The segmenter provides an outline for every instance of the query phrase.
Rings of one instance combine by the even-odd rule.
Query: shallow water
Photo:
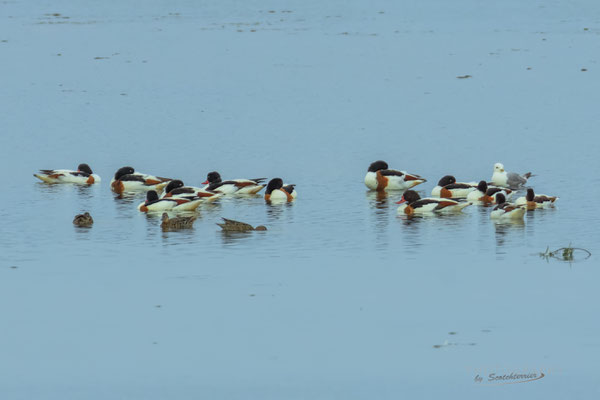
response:
[[[0,385],[5,399],[114,398],[438,398],[451,392],[463,398],[505,398],[588,398],[600,389],[594,374],[599,354],[596,281],[600,237],[594,199],[598,197],[598,47],[600,28],[595,2],[503,3],[502,7],[467,0],[411,4],[381,1],[367,4],[279,2],[106,2],[101,4],[61,1],[0,3],[1,165],[7,176],[0,213],[0,309],[4,319],[0,345]],[[555,209],[528,212],[524,225],[491,223],[488,209],[473,206],[456,216],[408,219],[396,215],[397,192],[380,199],[362,183],[368,164],[378,159],[429,179],[417,189],[426,196],[443,175],[452,174],[462,181],[489,179],[495,162],[503,162],[508,170],[535,173],[530,181],[536,191],[561,196]],[[266,205],[261,197],[229,198],[200,207],[193,231],[161,232],[160,215],[148,216],[135,210],[143,196],[119,199],[108,189],[111,176],[123,165],[199,186],[209,171],[218,170],[224,178],[280,177],[297,185],[298,199],[292,204]],[[103,181],[91,187],[40,184],[31,175],[39,168],[73,168],[86,161]],[[543,371],[544,379],[524,384],[486,387],[474,382],[476,374]],[[592,251],[592,258],[571,263],[540,258],[537,253],[571,244]],[[216,225],[222,216],[268,227],[268,231],[224,235]],[[91,229],[73,227],[72,217],[88,210],[96,222]]]

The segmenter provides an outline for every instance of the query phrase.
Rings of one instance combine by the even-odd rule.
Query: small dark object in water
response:
[[[92,217],[91,216],[88,212],[83,213],[85,214],[79,214],[75,216],[73,220],[73,224],[78,226],[85,227],[90,227],[93,223],[94,222]]]
[[[265,226],[261,225],[254,228],[252,225],[237,221],[224,218],[221,218],[225,221],[221,224],[217,223],[224,231],[232,231],[243,232],[256,230],[257,231],[266,231],[267,229]]]
[[[162,213],[162,219],[161,228],[164,230],[170,230],[187,229],[192,228],[194,222],[197,218],[195,216],[185,217],[181,217],[169,218],[167,213]]]

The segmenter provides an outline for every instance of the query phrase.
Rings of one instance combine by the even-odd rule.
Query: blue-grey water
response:
[[[411,2],[191,1],[6,1],[0,3],[0,164],[4,178],[0,214],[0,398],[9,399],[199,399],[595,398],[600,390],[596,375],[600,353],[598,189],[600,10],[596,1],[481,2],[473,0]],[[529,182],[539,192],[561,196],[555,209],[528,212],[524,225],[494,225],[486,208],[468,207],[462,215],[408,220],[395,214],[399,193],[378,200],[362,183],[368,164],[378,159],[429,179],[417,189],[426,196],[440,177],[449,173],[464,181],[490,179],[495,162],[503,162],[508,170],[536,174]],[[226,178],[280,177],[297,185],[298,199],[292,204],[267,206],[261,196],[221,201],[200,207],[193,231],[162,233],[159,220],[135,210],[142,198],[119,199],[108,189],[111,176],[124,165],[198,186],[213,169]],[[73,168],[86,161],[103,181],[91,187],[42,184],[31,175],[41,168]],[[593,257],[571,263],[540,258],[537,253],[569,245],[589,249]],[[267,226],[269,231],[225,236],[215,224],[222,216]],[[532,382],[490,387],[488,375],[533,372],[545,377]],[[80,211],[90,211],[96,222],[91,229],[75,228],[70,221]]]

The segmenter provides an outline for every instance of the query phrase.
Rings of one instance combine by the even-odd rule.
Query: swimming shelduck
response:
[[[167,185],[164,190],[163,198],[184,198],[191,199],[200,198],[206,201],[213,201],[217,199],[223,195],[216,192],[208,191],[198,187],[194,187],[184,186],[183,181],[176,179],[169,181]]]
[[[521,205],[526,205],[527,210],[533,210],[537,208],[541,208],[554,207],[554,202],[559,198],[555,196],[550,196],[543,194],[535,194],[533,189],[529,188],[525,197],[521,197],[516,200],[514,204]]]
[[[111,190],[116,193],[119,193],[146,190],[154,190],[161,191],[171,179],[135,172],[134,168],[128,166],[120,168],[116,173],[114,177],[111,181]]]
[[[207,180],[202,184],[205,184],[204,190],[219,192],[225,194],[256,194],[265,186],[261,183],[267,178],[245,179],[237,179],[222,181],[220,174],[214,171],[207,174]]]
[[[524,216],[526,212],[526,207],[523,205],[518,205],[506,202],[505,196],[501,193],[497,195],[496,200],[498,204],[495,206],[490,215],[491,219],[498,220],[523,220]]]
[[[491,181],[494,185],[502,187],[507,187],[516,189],[526,184],[528,179],[532,176],[531,172],[526,173],[522,175],[512,172],[508,172],[504,170],[504,165],[500,163],[496,163],[494,166],[494,170]]]
[[[512,190],[505,188],[501,188],[493,186],[488,186],[487,181],[481,180],[474,191],[470,192],[467,196],[467,200],[475,203],[484,204],[495,204],[497,195],[501,193],[505,196],[505,199],[507,199],[514,194]]]
[[[63,169],[55,170],[40,170],[39,174],[34,174],[35,177],[47,183],[60,183],[89,184],[99,183],[101,180],[99,176],[93,173],[88,164],[83,163],[79,165],[77,171]]]
[[[378,191],[391,190],[405,190],[413,187],[426,181],[427,180],[415,174],[410,174],[404,171],[390,170],[386,162],[379,160],[370,165],[364,180],[365,184],[369,189]]]
[[[295,185],[293,184],[284,185],[282,178],[273,178],[267,185],[264,198],[268,202],[291,202],[297,197],[297,193],[295,189]]]
[[[159,198],[157,192],[153,190],[147,191],[146,201],[138,205],[138,210],[142,212],[152,212],[172,210],[183,211],[193,211],[201,204],[202,200],[200,199],[191,200],[182,198]]]
[[[455,176],[447,175],[442,177],[438,183],[439,184],[432,189],[431,195],[435,197],[448,198],[466,198],[469,193],[475,190],[474,184],[470,183],[460,182],[456,182]]]
[[[448,213],[455,213],[472,204],[469,202],[459,202],[454,200],[442,198],[420,198],[417,192],[411,190],[407,190],[396,204],[401,204],[398,208],[398,213],[402,213],[411,216],[417,214]]]

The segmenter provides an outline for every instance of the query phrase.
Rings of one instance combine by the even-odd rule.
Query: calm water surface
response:
[[[492,5],[468,0],[414,4],[382,1],[366,4],[286,2],[82,2],[0,2],[1,166],[5,174],[0,212],[0,311],[2,315],[0,386],[3,399],[125,398],[308,399],[440,398],[456,392],[456,398],[591,398],[598,395],[599,276],[598,156],[598,65],[600,21],[595,1]],[[524,225],[494,225],[486,208],[468,207],[462,215],[407,220],[396,215],[397,192],[380,199],[361,182],[369,164],[378,158],[430,180],[417,188],[426,196],[442,175],[451,174],[464,181],[490,179],[494,162],[503,162],[508,170],[535,173],[530,181],[536,191],[560,196],[557,208],[527,213]],[[226,178],[279,177],[298,186],[296,203],[270,206],[258,197],[228,198],[200,207],[193,231],[162,233],[159,218],[135,210],[143,196],[119,200],[108,188],[112,174],[124,165],[198,186],[213,169]],[[39,168],[73,168],[85,161],[103,178],[100,185],[81,187],[38,183],[31,175]],[[545,373],[542,380],[514,385],[483,387],[474,377],[532,371]],[[591,259],[569,263],[539,258],[537,253],[571,244],[592,251]],[[269,231],[224,235],[215,224],[222,216],[268,227]],[[72,226],[73,215],[88,210],[96,220],[91,230]]]

